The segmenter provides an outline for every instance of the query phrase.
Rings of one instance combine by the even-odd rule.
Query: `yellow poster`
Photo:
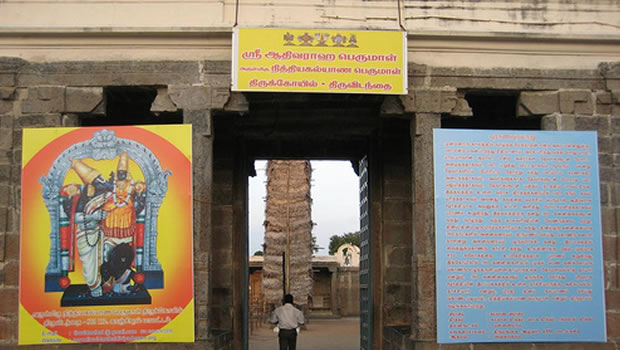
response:
[[[232,90],[237,91],[309,92],[328,93],[407,94],[407,54],[406,33],[398,31],[365,31],[310,29],[236,28],[233,33],[232,82]]]
[[[194,342],[191,129],[190,125],[163,125],[157,126],[85,127],[79,128],[23,129],[19,309],[19,344],[166,342]]]

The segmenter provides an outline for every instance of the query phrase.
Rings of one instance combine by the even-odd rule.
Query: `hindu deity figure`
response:
[[[104,235],[104,261],[108,261],[112,251],[116,247],[124,243],[130,245],[133,249],[135,253],[135,260],[132,264],[138,273],[142,272],[143,261],[145,204],[146,194],[146,187],[143,181],[134,182],[129,171],[129,155],[124,151],[120,156],[117,167],[116,176],[112,175],[109,181],[113,184],[112,192],[101,209],[108,214],[103,221],[102,227]]]
[[[71,169],[78,174],[84,185],[70,184],[61,187],[60,198],[61,209],[60,220],[61,255],[61,269],[63,277],[59,280],[61,287],[66,288],[72,283],[68,277],[68,271],[74,271],[75,246],[82,264],[82,273],[90,292],[90,296],[97,297],[102,295],[102,280],[99,270],[103,257],[103,234],[101,224],[107,213],[102,210],[103,205],[111,194],[111,187],[97,170],[92,168],[80,160],[71,160]]]

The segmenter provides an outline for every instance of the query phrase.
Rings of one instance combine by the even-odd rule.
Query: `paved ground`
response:
[[[339,319],[311,319],[305,330],[302,330],[297,341],[297,350],[359,350],[359,318],[343,318]],[[266,323],[262,327],[255,329],[249,340],[249,350],[278,350],[278,339],[277,334],[272,331],[272,327]]]

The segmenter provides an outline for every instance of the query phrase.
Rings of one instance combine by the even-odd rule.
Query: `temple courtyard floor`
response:
[[[359,350],[360,346],[360,341],[359,337],[360,327],[359,318],[340,318],[336,319],[310,319],[305,330],[302,330],[297,340],[297,350]],[[277,334],[273,332],[273,326],[267,323],[261,325],[257,325],[250,336],[249,345],[249,350],[278,350],[278,338]]]

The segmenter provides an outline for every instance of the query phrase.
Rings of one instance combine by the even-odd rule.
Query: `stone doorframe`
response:
[[[411,256],[412,219],[411,212],[411,146],[409,130],[411,122],[409,118],[391,113],[389,99],[379,98],[373,116],[360,117],[360,125],[351,126],[352,134],[346,139],[339,140],[340,147],[329,144],[328,136],[322,143],[325,149],[308,151],[306,146],[296,147],[285,143],[268,143],[278,137],[280,129],[274,129],[273,136],[255,139],[257,133],[266,126],[255,121],[270,117],[268,113],[262,114],[252,105],[254,97],[233,93],[230,99],[236,107],[226,106],[223,111],[217,113],[213,120],[212,196],[211,225],[213,232],[211,248],[211,266],[217,266],[217,270],[213,269],[211,279],[211,326],[215,329],[232,325],[233,348],[244,349],[247,343],[247,207],[248,175],[254,171],[252,164],[254,159],[284,158],[293,159],[346,159],[358,162],[365,154],[369,154],[370,166],[371,215],[373,219],[371,225],[373,251],[372,258],[373,317],[374,329],[374,349],[381,349],[383,326],[393,324],[410,326]],[[317,99],[323,102],[322,97],[308,96],[288,97],[283,97],[293,104],[298,97],[305,109],[310,110],[320,103],[311,103]],[[310,138],[320,138],[321,134],[311,134],[327,127],[320,121],[315,124],[308,125],[304,132],[310,134]],[[360,138],[358,134],[362,127],[367,127],[366,133]],[[364,97],[352,96],[353,104]],[[333,97],[326,97],[329,105],[329,99],[339,101]],[[265,100],[254,101],[258,105]],[[240,105],[248,109],[240,111]],[[345,101],[348,97],[338,97]],[[251,118],[250,110],[255,114]]]

